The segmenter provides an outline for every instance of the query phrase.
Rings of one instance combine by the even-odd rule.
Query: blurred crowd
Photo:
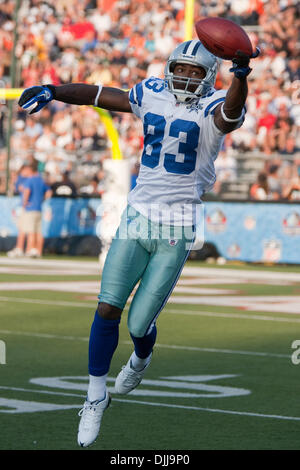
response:
[[[98,83],[127,89],[148,76],[163,76],[166,59],[177,44],[184,40],[184,0],[59,0],[22,0],[18,20],[18,40],[16,48],[16,86],[22,88],[49,83],[56,85],[72,82]],[[249,77],[249,93],[246,118],[243,127],[226,137],[221,157],[216,166],[219,182],[238,179],[237,158],[244,155],[260,155],[264,165],[252,186],[257,185],[264,179],[270,181],[270,171],[276,167],[281,189],[277,192],[270,189],[270,183],[265,184],[266,199],[281,197],[297,199],[299,191],[288,192],[288,185],[298,184],[300,163],[300,138],[299,134],[300,114],[299,3],[295,0],[200,0],[195,2],[195,20],[208,16],[218,16],[231,19],[246,28],[254,47],[258,45],[262,51],[261,55],[251,63],[253,70]],[[63,182],[66,177],[73,182],[77,194],[99,195],[103,194],[103,160],[111,157],[111,146],[103,123],[93,108],[73,106],[54,101],[35,116],[26,115],[14,104],[10,168],[15,175],[28,156],[34,154],[39,163],[39,168],[50,186]],[[132,114],[116,114],[111,115],[119,134],[119,144],[124,157],[130,160],[134,185],[143,142],[141,123]],[[9,79],[14,28],[13,18],[16,2],[11,0],[0,0],[0,83],[3,88],[12,86]],[[6,155],[5,143],[8,109],[6,105],[1,105],[0,118],[0,192],[4,192]],[[221,61],[216,88],[228,88],[231,80],[230,61]],[[260,199],[252,187],[251,198]],[[220,191],[220,183],[215,190]]]

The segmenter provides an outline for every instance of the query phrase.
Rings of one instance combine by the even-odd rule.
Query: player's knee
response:
[[[142,325],[136,324],[132,324],[129,319],[128,324],[128,329],[131,335],[132,335],[137,338],[141,338],[145,336],[147,328]]]
[[[119,308],[115,306],[105,303],[100,302],[97,308],[97,312],[101,318],[108,320],[116,320],[120,317],[122,313],[122,309]]]

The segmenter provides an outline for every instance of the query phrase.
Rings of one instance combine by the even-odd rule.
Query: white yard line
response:
[[[158,402],[140,401],[141,400],[123,399],[113,397],[113,402],[118,402],[131,404],[138,404],[143,405],[187,410],[196,411],[234,415],[241,416],[253,417],[269,419],[285,420],[296,421],[300,421],[300,417],[287,416],[274,414],[268,414],[244,411],[228,410],[193,406],[181,405]],[[14,387],[0,386],[0,389],[5,390],[9,390],[23,392],[28,392],[32,394],[38,393],[37,394],[41,393],[46,395],[69,396],[81,398],[85,398],[87,395],[74,394],[70,393],[47,391],[43,390],[31,389],[20,388]],[[81,408],[82,404],[78,405],[72,405],[75,407]]]
[[[190,287],[186,285],[182,286],[179,281],[179,283],[174,289],[173,293],[177,294],[178,293],[201,295],[208,295],[212,294],[219,295],[230,295],[237,294],[240,292],[237,290],[227,289],[223,289],[207,287],[203,288],[204,287]]]
[[[300,273],[284,272],[269,271],[257,270],[243,270],[215,268],[195,267],[185,266],[182,273],[183,276],[200,277],[202,276],[214,278],[223,278],[224,282],[228,278],[234,277],[234,278],[258,280],[287,280],[300,283]]]
[[[270,271],[259,268],[256,270],[247,270],[226,268],[196,267],[186,265],[183,270],[182,276],[216,278],[214,279],[222,277],[225,282],[227,278],[261,280],[277,280],[297,282],[300,283],[300,273],[276,271]],[[99,263],[95,261],[62,260],[56,259],[35,259],[35,260],[23,258],[15,259],[4,257],[0,257],[0,265],[38,267],[52,267],[57,270],[60,266],[63,269],[70,268],[75,274],[79,274],[86,269],[98,273],[100,272]]]
[[[260,312],[258,311],[274,313],[300,314],[300,296],[294,295],[275,295],[271,296],[239,295],[231,295],[237,291],[226,289],[221,289],[199,288],[177,285],[173,293],[168,301],[168,304],[173,304],[204,305],[239,308],[243,310]],[[25,291],[38,290],[58,292],[72,292],[90,294],[95,294],[95,300],[100,288],[100,281],[66,281],[42,282],[0,282],[0,291]],[[196,294],[194,295],[179,295],[181,294]]]
[[[56,270],[59,266],[63,268],[70,268],[77,272],[77,273],[84,269],[90,269],[100,271],[100,264],[96,261],[79,261],[75,259],[73,260],[45,259],[38,259],[16,258],[0,257],[0,265],[18,266],[45,267],[52,267]]]
[[[200,311],[184,310],[174,310],[166,308],[163,313],[179,314],[182,315],[191,315],[212,317],[223,318],[233,318],[245,320],[253,320],[277,322],[296,323],[300,323],[300,319],[295,318],[283,317],[274,317],[265,315],[242,313],[243,314],[233,313],[211,312]]]
[[[169,309],[167,304],[163,313],[186,315],[191,315],[222,318],[233,318],[249,320],[270,321],[276,322],[295,323],[295,324],[300,323],[300,319],[287,317],[277,317],[244,313],[241,314],[235,313],[207,312],[205,311]],[[70,306],[78,308],[95,308],[97,301],[96,295],[95,297],[95,301],[87,302],[60,301],[24,298],[0,296],[0,302],[26,303],[46,305],[51,306]],[[176,303],[177,296],[169,300],[169,304]]]
[[[238,308],[244,311],[264,312],[300,315],[300,296],[294,295],[295,296],[290,295],[282,296],[284,295],[262,296],[228,296],[188,296],[174,295],[168,300],[168,304],[176,303],[177,304],[200,305]]]
[[[196,351],[203,352],[240,355],[246,355],[251,356],[279,358],[290,358],[291,356],[287,354],[270,353],[253,351],[235,350],[215,348],[205,348],[189,346],[175,345],[171,345],[156,343],[155,347],[175,350]],[[35,337],[43,339],[56,339],[60,340],[81,341],[87,342],[90,339],[87,337],[80,337],[61,335],[47,334],[31,332],[24,332],[20,331],[8,330],[1,329],[0,334],[7,335],[15,335],[20,336]],[[120,341],[120,344],[132,345],[132,341]]]
[[[200,286],[205,285],[205,286],[212,285],[216,285],[220,284],[225,285],[238,284],[236,285],[253,284],[260,284],[262,283],[254,279],[242,279],[237,277],[227,277],[223,276],[220,278],[206,277],[200,276],[202,277],[187,277],[183,276],[178,280],[178,285],[184,286],[186,285],[191,286],[196,285]],[[296,282],[280,279],[264,279],[263,284],[268,285],[276,285],[285,286],[294,285]]]
[[[25,291],[36,290],[68,292],[87,293],[91,293],[98,294],[100,286],[100,281],[43,281],[35,281],[31,282],[0,282],[0,291]]]
[[[49,281],[45,282],[37,281],[33,281],[29,282],[0,282],[0,291],[24,291],[37,290],[69,292],[81,292],[93,294],[94,293],[98,293],[100,289],[100,281]],[[174,288],[174,293],[176,293],[206,295],[231,295],[240,292],[236,290],[223,289],[181,286],[179,285]]]
[[[251,412],[243,412],[231,410],[226,410],[209,408],[201,407],[180,405],[163,403],[159,403],[142,401],[136,400],[114,399],[115,400],[121,402],[147,405],[152,406],[164,407],[181,409],[206,412],[226,414],[245,416],[254,417],[275,419],[284,420],[300,421],[300,417],[294,417],[278,415],[274,415],[266,414]]]
[[[73,281],[37,281],[5,282],[0,282],[0,291],[17,291],[40,290],[58,291],[67,292],[99,293],[100,287],[100,281],[89,281],[75,280]],[[235,294],[240,292],[236,290],[212,288],[192,287],[185,285],[181,286],[180,282],[174,289],[174,293],[193,294],[203,295],[204,294],[215,294],[224,295]]]
[[[80,271],[78,266],[74,267],[64,268],[60,266],[46,266],[38,268],[32,265],[20,267],[21,266],[2,266],[0,261],[0,274],[32,275],[33,276],[39,275],[44,276],[85,276],[96,275],[100,278],[100,272],[99,268],[85,268]],[[223,276],[218,278],[214,277],[209,277],[209,273],[206,271],[207,277],[200,276],[188,278],[184,276],[180,278],[177,285],[183,286],[187,285],[191,286],[196,285],[200,286],[204,285],[231,284],[256,284],[258,281],[254,278],[243,278],[228,276]],[[289,285],[294,285],[296,281],[284,280],[282,278],[278,279],[264,279],[264,284],[269,285],[278,285],[282,286]]]
[[[22,298],[14,297],[10,297],[0,296],[0,302],[3,301],[3,302],[26,303],[45,305],[52,306],[69,306],[81,308],[84,307],[92,308],[95,307],[96,309],[97,302],[97,298],[95,295],[95,301],[91,301],[90,303],[85,302],[63,301],[48,300],[38,299]]]
[[[208,348],[204,348],[189,346],[171,345],[156,343],[154,348],[162,348],[178,350],[193,351],[205,352],[214,353],[229,354],[246,355],[251,356],[270,357],[285,358],[289,358],[292,356],[290,355],[274,353],[270,353],[253,351],[235,350],[226,349]],[[132,342],[128,341],[124,341],[123,344],[127,344],[132,345]]]
[[[26,332],[9,330],[1,329],[0,334],[7,335],[15,335],[19,336],[32,337],[44,339],[56,339],[61,340],[80,341],[87,341],[90,339],[87,337],[80,337],[61,335],[57,335],[44,333]]]
[[[26,275],[37,276],[35,275],[50,276],[75,276],[73,275],[82,276],[96,275],[100,277],[100,272],[96,272],[95,270],[88,270],[80,271],[78,268],[75,273],[74,269],[52,268],[54,267],[48,268],[50,267],[35,269],[30,269],[27,267],[9,267],[11,266],[6,267],[0,266],[0,274],[9,274]]]

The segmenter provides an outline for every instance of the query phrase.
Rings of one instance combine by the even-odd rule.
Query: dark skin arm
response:
[[[239,79],[234,76],[230,87],[227,93],[223,109],[223,111],[228,119],[234,119],[239,117],[242,113],[243,108],[245,104],[248,93],[248,87],[247,78]],[[222,104],[219,104],[215,111],[214,117],[214,121],[217,127],[224,133],[228,133],[234,130],[238,122],[231,123],[224,120],[221,113],[221,108]]]
[[[94,105],[95,100],[98,90],[98,86],[78,83],[73,84],[68,84],[55,87],[55,99],[69,104],[82,105]],[[223,110],[228,118],[233,119],[240,116],[247,97],[248,91],[247,79],[240,79],[233,77],[232,83],[227,93]],[[98,100],[98,107],[112,111],[121,112],[132,112],[129,100],[129,92],[115,88],[103,87]],[[214,121],[217,127],[224,133],[228,133],[234,130],[236,126],[236,122],[232,123],[226,122],[221,115],[221,103],[216,109],[214,116]]]
[[[73,84],[68,84],[55,87],[55,99],[69,104],[82,105],[94,105],[95,99],[98,92],[98,86],[79,83],[75,83]],[[132,112],[129,100],[129,93],[120,89],[107,87],[103,87],[98,100],[98,107],[112,111],[128,112]]]

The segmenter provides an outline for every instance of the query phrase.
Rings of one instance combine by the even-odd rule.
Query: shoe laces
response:
[[[123,366],[122,369],[125,376],[125,380],[130,384],[135,382],[137,378],[140,378],[144,369],[141,370],[143,371],[138,371],[134,369],[133,368],[130,363],[130,366]]]
[[[102,409],[97,406],[97,405],[101,402],[98,401],[94,402],[88,402],[84,404],[83,408],[79,411],[78,416],[82,417],[82,423],[84,427],[87,426],[87,427],[92,424],[98,422],[101,417],[101,413],[98,412]]]

